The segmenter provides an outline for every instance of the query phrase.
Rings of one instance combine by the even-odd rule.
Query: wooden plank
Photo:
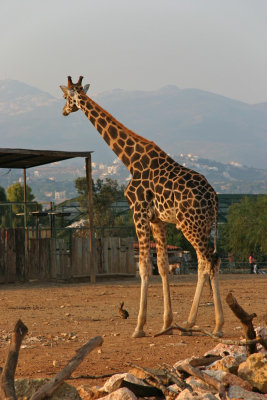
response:
[[[108,273],[110,272],[109,269],[109,238],[103,238],[101,239],[103,251],[103,271],[104,273]]]
[[[128,246],[127,253],[127,272],[131,274],[136,274],[136,262],[134,256],[134,238],[132,237],[128,237],[127,240],[127,248]]]
[[[96,274],[103,273],[104,273],[104,265],[103,248],[103,243],[101,239],[102,238],[97,238],[99,239],[95,239],[96,247]]]
[[[34,279],[35,277],[36,261],[35,257],[36,253],[36,245],[37,243],[35,239],[29,239],[28,252],[28,260],[29,258],[28,265],[28,279]]]
[[[13,229],[9,229],[7,230],[6,231],[6,252],[7,278],[7,282],[9,283],[13,282],[12,283],[16,281],[16,251],[15,244],[16,246],[15,237],[15,230]]]
[[[40,279],[46,279],[51,278],[51,260],[52,256],[51,253],[51,240],[48,238],[44,239],[39,240],[39,252],[40,272]]]
[[[119,239],[118,237],[114,237],[112,243],[113,241],[113,262],[112,260],[113,266],[113,273],[118,273],[120,272],[119,259]]]
[[[49,239],[50,241],[50,251],[51,267],[51,278],[56,279],[56,266],[55,253],[56,253],[54,240],[53,239]]]
[[[20,281],[24,281],[25,277],[25,233],[24,229],[15,229],[15,241],[16,261],[16,271],[17,279]]]
[[[123,272],[126,273],[127,271],[127,240],[124,238],[120,238],[120,246],[119,244],[120,251],[120,263],[119,261],[120,267],[120,271],[118,272],[123,273]]]
[[[90,247],[88,238],[84,237],[83,239],[82,237],[82,273],[89,276],[89,272],[90,268],[89,261],[90,255],[89,257]]]
[[[5,231],[4,229],[0,229],[0,283],[4,283],[6,280],[6,262],[5,257],[6,253],[5,244]]]
[[[111,237],[109,239],[109,271],[110,273],[114,273],[115,272],[114,269],[114,239],[115,238]]]
[[[71,252],[72,271],[72,275],[76,275],[77,274],[76,265],[76,260],[77,244],[77,237],[72,236],[71,242],[72,254]]]

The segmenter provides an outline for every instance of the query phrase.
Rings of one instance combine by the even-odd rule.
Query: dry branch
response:
[[[219,394],[221,399],[225,399],[226,398],[225,389],[224,385],[219,381],[213,377],[203,372],[198,369],[193,367],[188,363],[185,363],[180,365],[178,369],[182,370],[195,377],[203,381],[217,390]]]
[[[181,332],[190,334],[195,333],[204,332],[200,329],[188,329],[183,327],[176,324],[160,332],[155,334],[153,337],[157,337],[165,334],[174,329],[181,331]]]
[[[153,373],[148,369],[141,367],[129,362],[129,363],[126,364],[128,365],[137,369],[138,369],[146,374],[146,376],[145,380],[152,386],[153,386],[161,391],[165,396],[169,396],[169,398],[173,396],[174,397],[178,395],[180,393],[170,388],[168,388],[162,383],[161,379],[157,375]]]
[[[179,371],[173,367],[171,365],[171,367],[165,364],[164,365],[163,370],[171,381],[178,386],[181,391],[182,391],[187,388],[190,392],[193,392],[193,390],[191,386],[182,379],[179,375]]]
[[[14,382],[15,373],[19,354],[20,347],[23,339],[27,333],[28,329],[21,320],[18,320],[15,326],[11,336],[10,344],[6,361],[4,368],[1,372],[0,383],[0,399],[11,400],[15,400],[17,399],[15,391]]]
[[[92,380],[108,378],[112,377],[115,373],[114,372],[112,373],[100,375],[83,375],[75,376],[71,376],[65,379],[67,380],[71,380],[86,379],[94,379]]]
[[[232,293],[228,293],[227,298],[226,296],[226,301],[228,305],[240,321],[243,327],[245,334],[246,339],[250,340],[254,340],[256,339],[256,335],[252,322],[253,318],[256,317],[256,313],[250,314],[249,314],[240,306],[235,298]],[[247,347],[248,354],[252,354],[257,352],[256,343],[251,343],[253,344],[248,344]]]
[[[217,342],[228,345],[249,346],[254,346],[258,343],[260,343],[267,351],[267,340],[261,337],[256,337],[255,333],[255,338],[251,339],[231,340],[219,338],[215,335],[208,331],[204,329],[199,328],[197,329],[187,329],[178,325],[173,325],[167,329],[158,333],[153,336],[156,337],[163,335],[169,331],[172,330],[178,330],[184,333],[201,333],[212,338],[213,339]],[[255,314],[250,315],[254,318],[257,315]]]
[[[44,385],[39,388],[37,392],[33,394],[30,400],[40,400],[50,396],[64,380],[70,377],[73,372],[90,352],[97,347],[101,346],[103,342],[103,338],[99,336],[93,338],[87,343],[79,349],[78,349],[77,353],[69,362],[64,368],[63,370],[59,372],[56,376]]]

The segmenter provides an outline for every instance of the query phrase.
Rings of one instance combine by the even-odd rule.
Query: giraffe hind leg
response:
[[[183,234],[196,250],[198,262],[198,280],[193,301],[186,325],[187,328],[191,328],[195,324],[201,295],[202,293],[205,282],[210,279],[210,282],[213,294],[215,313],[215,318],[216,324],[213,333],[220,337],[223,335],[222,328],[224,321],[222,305],[220,295],[218,278],[219,270],[218,266],[212,267],[213,260],[212,259],[212,250],[209,245],[210,237],[211,227],[207,226],[205,234],[205,240],[203,236],[199,235],[192,236],[188,229],[183,229]],[[194,227],[190,226],[192,232]]]

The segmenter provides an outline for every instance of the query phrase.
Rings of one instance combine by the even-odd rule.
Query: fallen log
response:
[[[37,392],[36,392],[31,396],[30,400],[39,400],[43,399],[52,395],[52,394],[62,382],[70,377],[73,372],[83,360],[91,351],[97,347],[101,346],[103,342],[103,338],[99,336],[96,336],[79,349],[78,348],[77,353],[61,371],[57,375],[44,385],[39,388]]]
[[[18,360],[19,352],[23,338],[25,337],[28,332],[28,329],[20,319],[19,319],[15,325],[14,329],[12,333],[9,347],[8,354],[4,367],[1,371],[0,384],[0,400],[16,400],[17,398],[15,390],[14,381],[15,373]]]
[[[253,325],[252,320],[257,316],[255,313],[249,314],[240,306],[235,298],[231,292],[229,292],[226,298],[226,301],[228,305],[233,312],[240,321],[243,327],[246,339],[251,340],[255,340],[256,338],[256,334]],[[257,352],[257,350],[256,343],[251,343],[246,345],[248,353],[248,354],[252,354]]]

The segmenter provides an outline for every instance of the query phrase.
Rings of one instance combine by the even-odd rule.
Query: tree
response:
[[[24,187],[18,182],[7,188],[7,199],[9,202],[16,203],[23,203],[24,201]],[[19,217],[15,215],[19,213],[24,213],[24,205],[22,204],[14,204],[13,206],[12,204],[13,221],[12,223],[13,227],[23,226],[23,217],[19,216]],[[31,188],[27,185],[26,186],[26,201],[29,202],[33,201],[35,197],[31,192]]]
[[[267,195],[259,195],[256,200],[245,197],[240,203],[231,205],[229,208],[227,216],[227,223],[221,228],[221,237],[220,241],[225,251],[233,253],[236,259],[247,262],[249,253],[252,251],[254,252],[257,260],[259,261],[267,257],[267,237],[266,233],[267,219]]]
[[[110,178],[107,178],[105,181],[100,179],[93,183],[93,209],[94,227],[115,226],[119,222],[120,224],[123,218],[118,218],[114,212],[114,207],[111,206],[116,202],[124,198],[125,185],[119,185],[117,181]],[[88,190],[85,176],[75,179],[75,186],[79,195],[79,201],[84,210],[88,211],[87,210],[88,198],[87,200]]]
[[[167,243],[171,245],[181,247],[182,250],[189,251],[194,258],[196,258],[196,255],[194,247],[190,244],[190,242],[186,239],[181,231],[182,230],[177,229],[176,225],[168,223],[167,226]]]

